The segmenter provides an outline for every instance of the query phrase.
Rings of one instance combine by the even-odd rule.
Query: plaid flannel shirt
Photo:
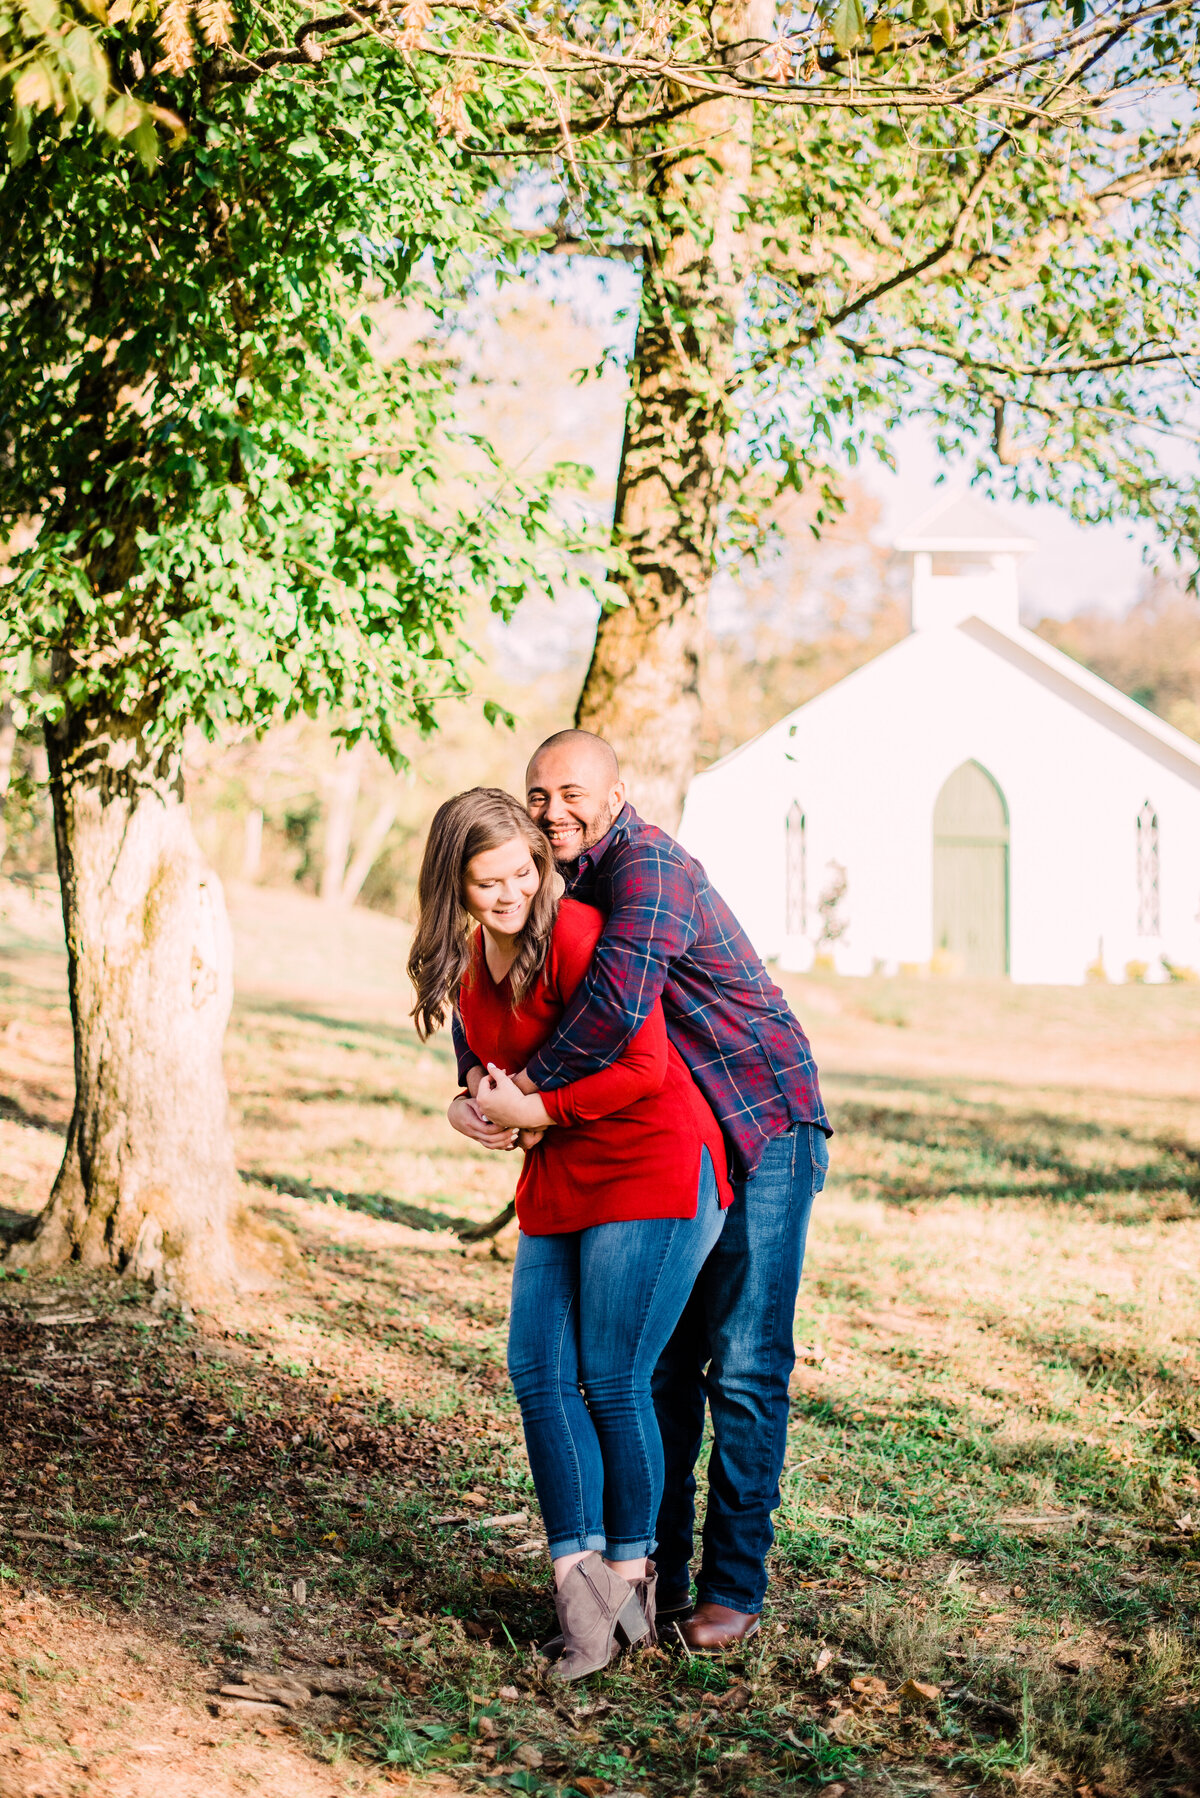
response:
[[[743,1180],[754,1173],[768,1142],[797,1124],[814,1124],[831,1134],[820,1094],[815,1062],[806,1036],[727,905],[712,888],[701,864],[662,829],[646,824],[627,803],[608,833],[581,857],[567,884],[572,897],[601,909],[609,919],[590,968],[552,1036],[526,1069],[539,1089],[552,1090],[611,1064],[644,1022],[656,999],[662,999],[669,1035],[708,1100],[730,1145],[733,1177]],[[455,1016],[455,1040],[461,1080],[475,1061]]]

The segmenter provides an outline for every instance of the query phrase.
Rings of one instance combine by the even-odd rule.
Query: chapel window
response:
[[[1159,849],[1159,824],[1157,815],[1150,801],[1146,800],[1138,814],[1136,828],[1137,856],[1137,893],[1138,899],[1137,928],[1140,937],[1158,937],[1161,931]]]
[[[807,890],[806,817],[798,801],[794,801],[788,813],[786,823],[786,929],[789,936],[804,936],[807,926]]]

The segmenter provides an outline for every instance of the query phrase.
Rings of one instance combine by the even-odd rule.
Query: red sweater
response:
[[[690,1218],[696,1214],[701,1148],[709,1148],[724,1209],[732,1200],[723,1138],[712,1112],[667,1036],[662,1006],[658,1002],[615,1064],[541,1096],[554,1124],[525,1158],[516,1193],[517,1220],[527,1236],[572,1232],[609,1222],[653,1218]],[[486,966],[481,930],[476,932],[472,962],[459,996],[460,1021],[472,1053],[486,1066],[491,1061],[515,1075],[548,1039],[585,974],[605,925],[602,914],[567,897],[560,904],[545,965],[520,1007],[511,1005],[508,978],[497,985]]]

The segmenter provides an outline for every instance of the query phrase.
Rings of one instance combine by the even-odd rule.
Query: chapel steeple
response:
[[[977,616],[1005,631],[1019,627],[1018,559],[1037,548],[1036,540],[1021,536],[990,506],[970,494],[929,511],[895,542],[898,550],[913,554],[911,627],[914,632],[958,623],[966,617]]]

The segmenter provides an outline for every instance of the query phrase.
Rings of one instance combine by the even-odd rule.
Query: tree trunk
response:
[[[16,741],[16,729],[12,716],[10,704],[5,701],[0,704],[0,860],[3,856],[7,845],[7,833],[4,813],[9,788]]]
[[[640,314],[614,518],[614,537],[628,557],[633,576],[623,581],[629,604],[602,617],[575,721],[610,738],[619,753],[635,806],[652,821],[674,829],[696,761],[700,719],[699,674],[706,632],[705,613],[734,419],[730,398],[736,321],[745,283],[737,239],[752,167],[753,103],[723,97],[702,104],[677,125],[647,184],[653,219],[646,233]],[[720,35],[726,43],[768,35],[774,0],[739,0],[722,11]]]
[[[327,795],[320,894],[322,902],[340,906],[352,839],[354,818],[359,792],[362,756],[360,746],[339,753],[334,768],[325,781]]]
[[[384,799],[380,804],[366,832],[345,873],[340,900],[343,906],[349,908],[355,904],[382,848],[395,819],[396,809],[394,802]]]
[[[63,1164],[32,1240],[15,1246],[10,1258],[41,1267],[71,1260],[149,1280],[164,1303],[211,1299],[230,1286],[234,1269],[228,1227],[237,1184],[221,1049],[232,998],[232,943],[220,884],[201,856],[183,803],[178,752],[148,750],[135,726],[125,721],[71,713],[47,734],[75,1043],[75,1102]]]

